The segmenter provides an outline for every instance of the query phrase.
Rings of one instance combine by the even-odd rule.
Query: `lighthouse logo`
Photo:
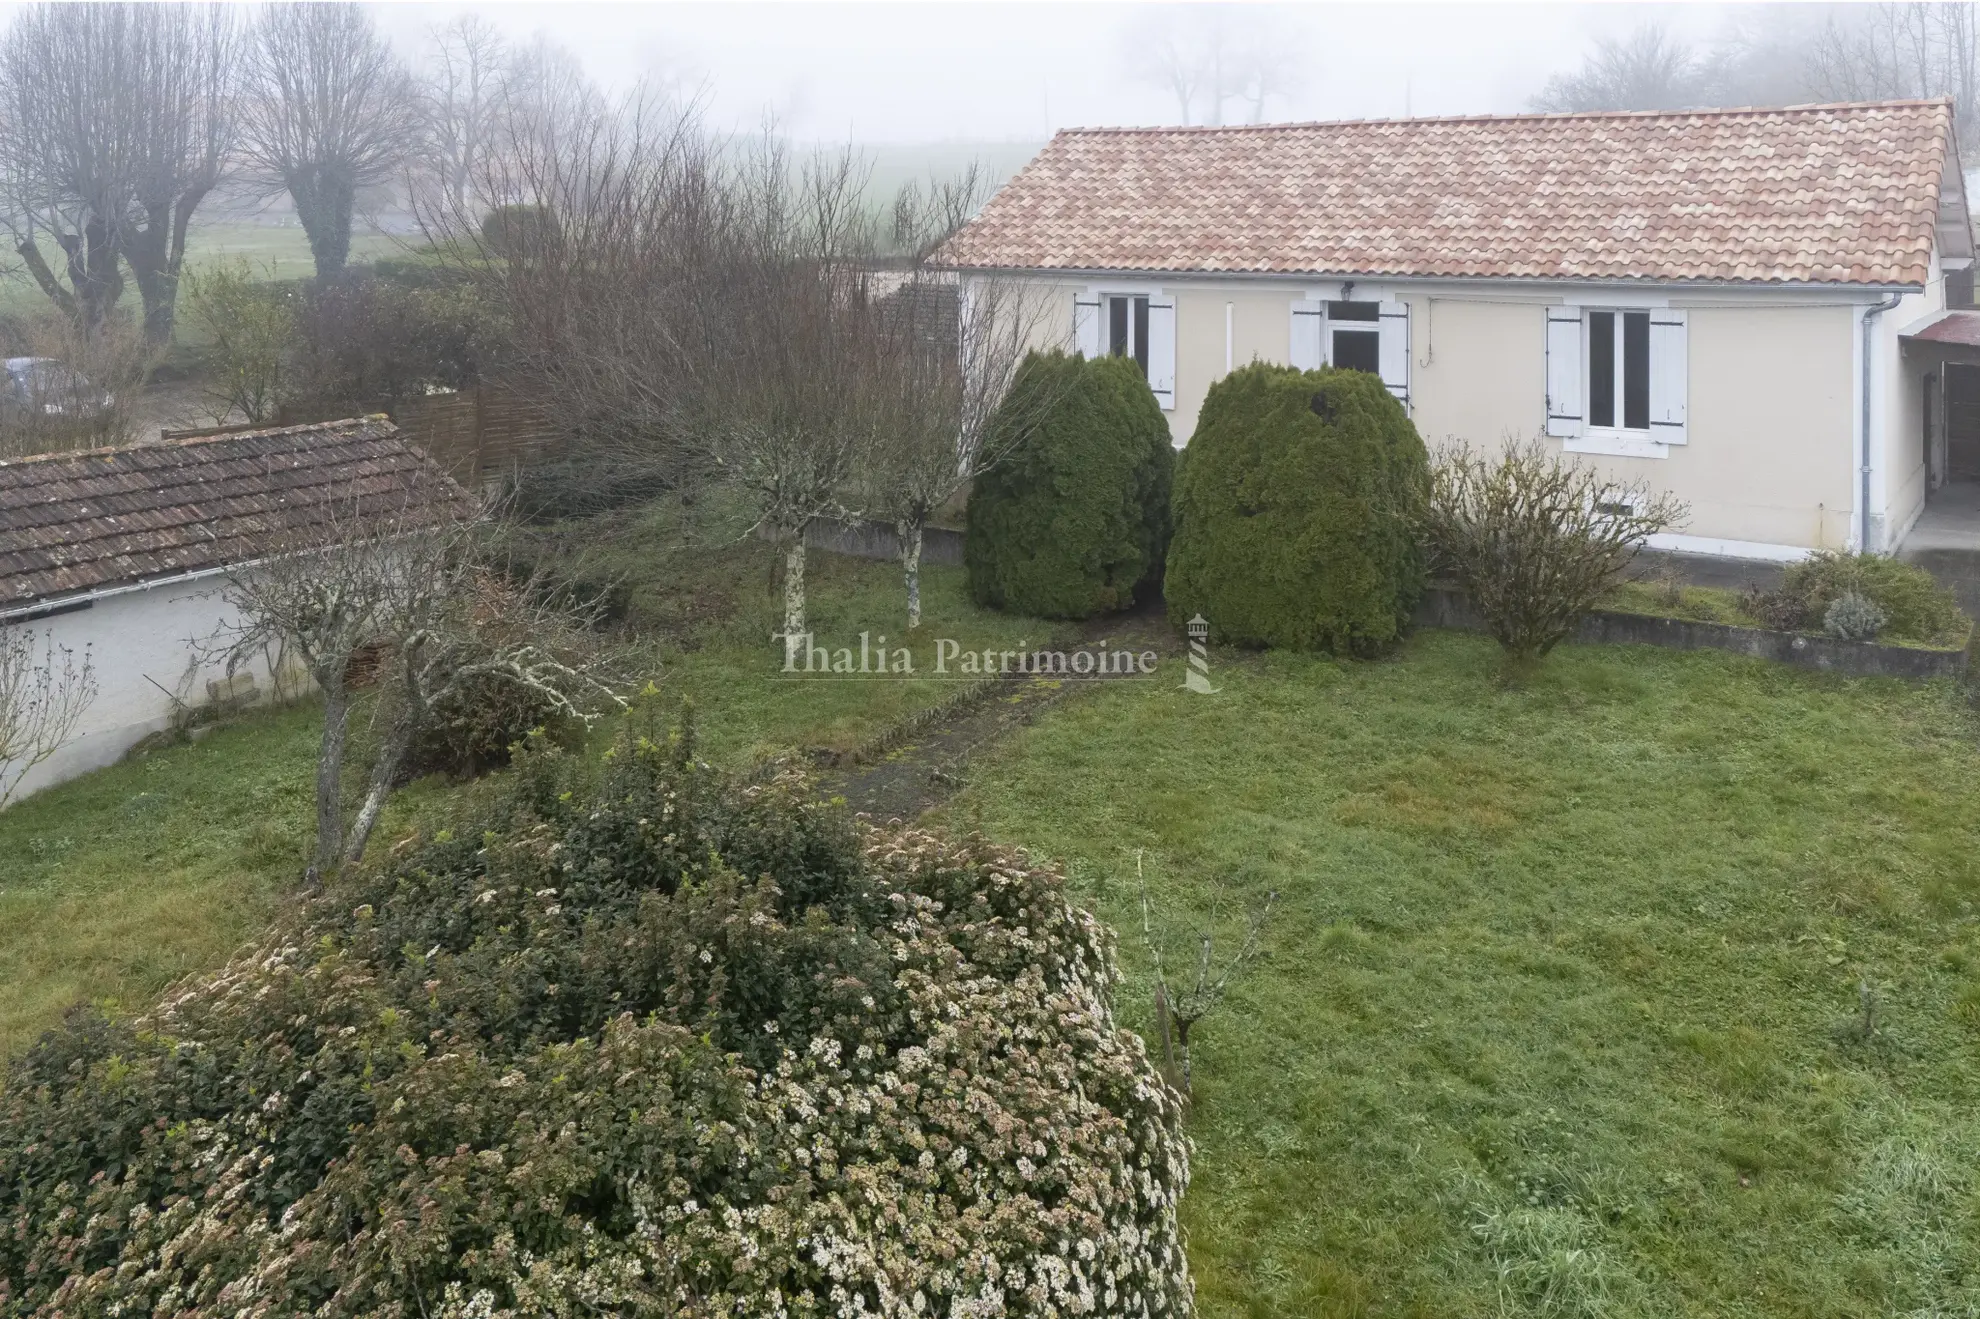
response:
[[[1189,661],[1183,686],[1186,690],[1197,693],[1210,694],[1220,690],[1211,685],[1208,674],[1207,640],[1209,632],[1209,622],[1199,614],[1190,619],[1186,625],[1190,643]]]

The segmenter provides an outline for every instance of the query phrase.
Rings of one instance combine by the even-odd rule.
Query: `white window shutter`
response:
[[[1151,388],[1163,410],[1170,411],[1175,409],[1176,367],[1176,307],[1174,301],[1151,297],[1148,303],[1148,377]]]
[[[1546,307],[1545,335],[1546,432],[1549,436],[1576,437],[1583,433],[1585,415],[1582,316],[1580,308]]]
[[[1651,311],[1649,350],[1651,439],[1664,444],[1684,444],[1688,442],[1688,329],[1686,312],[1678,310],[1659,309]]]
[[[1298,370],[1317,370],[1323,363],[1324,303],[1301,298],[1292,302],[1291,319],[1290,364]]]
[[[1409,374],[1411,353],[1409,308],[1407,303],[1395,300],[1384,300],[1379,305],[1378,365],[1381,380],[1407,411],[1410,407]]]
[[[1102,338],[1101,300],[1096,296],[1081,297],[1075,294],[1074,305],[1074,350],[1088,359],[1097,359],[1103,355]]]

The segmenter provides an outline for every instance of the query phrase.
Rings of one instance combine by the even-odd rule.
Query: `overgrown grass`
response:
[[[23,1047],[73,1003],[86,1000],[139,1009],[173,978],[216,965],[260,931],[301,873],[313,827],[311,784],[321,712],[313,705],[249,715],[196,744],[163,748],[37,795],[0,814],[0,1051],[1,1058]],[[645,636],[636,653],[665,699],[693,699],[705,754],[735,766],[778,752],[854,748],[907,714],[947,697],[954,687],[932,680],[845,682],[779,680],[780,651],[768,638],[778,616],[769,578],[772,548],[758,541],[704,540],[699,547],[682,547],[676,514],[664,505],[552,530],[560,537],[608,547],[594,566],[625,581],[632,599],[628,625]],[[893,635],[904,597],[894,565],[813,554],[812,605],[820,643],[858,649],[860,630]],[[917,662],[932,655],[934,634],[983,645],[1045,635],[1039,624],[980,613],[967,603],[960,569],[931,568],[924,575],[927,639],[914,643]],[[435,778],[401,792],[372,844],[378,850],[446,809],[463,787]]]
[[[784,651],[771,635],[781,629],[781,589],[774,574],[781,555],[769,544],[750,535],[733,509],[705,506],[686,535],[676,501],[662,501],[549,529],[548,539],[574,557],[575,571],[597,584],[617,583],[626,600],[623,627],[652,643],[666,692],[693,700],[703,745],[712,756],[738,764],[789,751],[849,751],[895,722],[951,694],[954,686],[933,673],[937,638],[949,638],[965,649],[1043,643],[1054,634],[1054,624],[982,611],[970,603],[961,568],[923,567],[924,622],[913,641],[904,643],[905,591],[899,566],[815,551],[808,554],[808,621],[818,646],[858,656],[863,632],[871,648],[910,649],[917,681],[781,673]]]
[[[1246,904],[1281,891],[1264,955],[1193,1035],[1198,1153],[1185,1216],[1205,1315],[1969,1315],[1980,1305],[1980,762],[1974,719],[1953,689],[1827,678],[1712,653],[1565,646],[1523,691],[1499,685],[1497,648],[1479,637],[1419,634],[1393,662],[1348,664],[1288,656],[1216,657],[1212,697],[1153,685],[1103,689],[1063,706],[978,765],[949,819],[1066,860],[1079,891],[1122,932],[1124,1011],[1146,1025],[1149,999],[1132,853],[1144,847],[1159,918],[1178,934],[1207,921],[1234,943]],[[1873,986],[1876,1027],[1865,1039],[1858,1020],[1860,981]]]

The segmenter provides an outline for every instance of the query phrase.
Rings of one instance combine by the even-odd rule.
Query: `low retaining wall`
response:
[[[1581,643],[1642,644],[1682,650],[1713,649],[1771,660],[1798,667],[1853,676],[1882,676],[1921,679],[1961,676],[1967,668],[1967,651],[1933,650],[1630,613],[1598,610],[1584,618],[1571,639]],[[1461,590],[1431,586],[1420,601],[1413,619],[1417,626],[1482,631],[1483,627]]]
[[[893,528],[885,524],[872,522],[846,523],[832,518],[815,518],[807,525],[806,544],[811,547],[868,559],[899,560],[900,542]],[[945,528],[927,527],[923,531],[922,563],[956,566],[963,563],[963,533]]]

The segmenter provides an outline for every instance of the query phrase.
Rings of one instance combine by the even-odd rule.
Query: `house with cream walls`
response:
[[[1935,493],[1971,464],[1980,479],[1980,374],[1980,315],[1972,307],[1974,243],[1949,102],[1936,100],[1720,111],[1497,116],[1203,128],[1061,131],[943,250],[966,283],[1020,287],[1041,304],[1039,345],[1134,357],[1184,446],[1207,392],[1222,375],[1252,360],[1377,373],[1433,449],[1449,440],[1487,447],[1534,437],[1599,469],[1679,496],[1690,521],[1657,548],[1786,562],[1819,548],[1895,549]],[[1949,398],[1972,388],[1972,421]]]
[[[0,462],[0,632],[26,635],[36,655],[66,651],[95,674],[96,693],[66,744],[33,768],[0,763],[0,783],[20,780],[14,799],[117,761],[138,742],[207,706],[235,707],[308,690],[309,678],[275,648],[231,666],[220,652],[239,619],[221,592],[228,573],[250,568],[272,546],[318,544],[346,510],[376,507],[402,517],[408,503],[438,508],[466,497],[449,477],[381,416],[302,426],[230,432],[170,443],[52,454]]]

